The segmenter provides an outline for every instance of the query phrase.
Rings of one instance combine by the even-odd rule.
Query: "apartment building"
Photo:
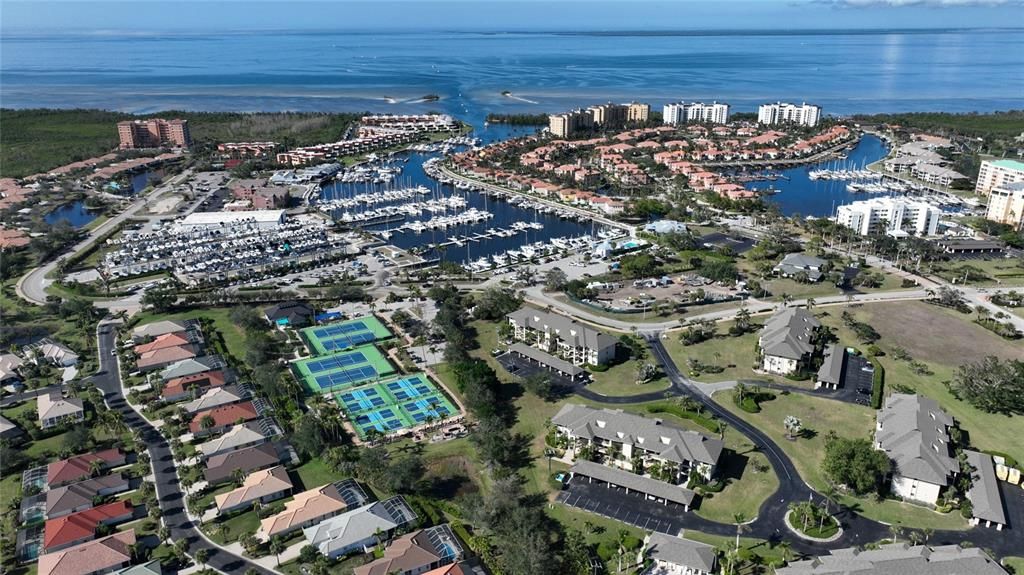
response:
[[[625,105],[615,104],[610,102],[605,104],[589,107],[587,111],[590,113],[594,125],[601,127],[614,127],[624,125],[627,119],[628,107]]]
[[[790,123],[812,127],[818,124],[821,114],[821,110],[819,106],[803,103],[799,105],[790,103],[776,102],[759,106],[758,113],[758,122],[767,125],[785,124]]]
[[[877,413],[876,429],[874,438],[875,448],[886,452],[894,464],[891,480],[892,493],[907,500],[932,505],[936,504],[943,489],[949,485],[961,469],[953,454],[948,430],[956,425],[954,420],[940,408],[935,400],[914,394],[894,394],[887,398],[882,408]]]
[[[821,324],[805,309],[787,307],[778,312],[766,321],[760,333],[758,345],[761,356],[761,367],[765,372],[788,376],[807,366],[816,348],[816,333]]]
[[[627,121],[632,122],[645,122],[649,120],[651,106],[646,103],[631,102],[627,106]]]
[[[657,469],[661,480],[674,485],[684,484],[693,472],[707,480],[713,476],[724,445],[721,440],[665,424],[662,420],[631,414],[621,410],[600,409],[578,404],[566,404],[551,420],[558,433],[567,437],[574,460],[582,448],[590,447],[603,457],[607,466],[635,472],[634,459],[642,461],[642,468],[651,474]]]
[[[558,137],[569,137],[579,131],[592,128],[594,124],[594,120],[591,111],[587,110],[578,109],[566,113],[549,115],[549,130],[552,135]]]
[[[119,122],[117,126],[121,149],[152,148],[167,146],[186,148],[191,146],[192,141],[188,124],[188,120],[179,119],[167,120],[157,118],[153,119],[125,121]]]
[[[1024,162],[1016,160],[1004,160],[987,160],[982,163],[976,185],[975,192],[980,195],[987,195],[995,188],[1010,184],[1024,181]]]
[[[1024,180],[1002,185],[993,188],[990,192],[986,214],[986,218],[992,221],[1012,226],[1018,229],[1024,228]]]
[[[528,307],[525,307],[507,315],[507,320],[512,327],[514,340],[525,342],[547,353],[556,355],[575,365],[604,365],[615,358],[617,339],[586,325],[577,322],[567,317]]]
[[[690,123],[705,123],[724,124],[728,122],[730,108],[728,104],[715,102],[708,104],[700,102],[685,103],[685,102],[667,104],[663,108],[663,123],[667,125],[676,125]]]
[[[935,235],[941,213],[940,209],[927,203],[900,198],[886,198],[880,197],[839,206],[836,216],[836,222],[852,229],[861,235],[869,235],[883,233],[894,235],[914,234],[920,236],[928,236]]]
[[[962,547],[958,545],[935,546],[931,547],[900,542],[879,545],[877,549],[865,549],[854,547],[831,550],[829,554],[791,562],[786,567],[775,569],[776,575],[848,575],[852,573],[859,575],[897,575],[902,574],[925,575],[946,575],[957,573],[976,575],[1008,575],[1005,570],[983,550],[973,547]]]

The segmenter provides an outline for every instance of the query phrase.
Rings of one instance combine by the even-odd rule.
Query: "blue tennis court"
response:
[[[449,403],[439,396],[436,394],[430,397],[407,402],[400,407],[417,423],[421,423],[427,420],[428,417],[436,420],[443,417],[446,417],[452,413],[448,407]]]
[[[362,414],[356,417],[354,421],[363,433],[363,434],[370,429],[375,429],[380,432],[384,433],[406,427],[406,425],[392,408],[383,408],[378,410]]]
[[[315,380],[320,389],[327,389],[343,385],[350,386],[355,383],[376,377],[378,375],[372,366],[361,366],[354,368],[328,373],[323,375],[315,376]]]
[[[374,342],[377,338],[372,332],[364,331],[349,335],[341,335],[328,338],[321,338],[320,343],[326,351],[332,351],[341,350],[367,343]]]
[[[433,386],[423,383],[420,377],[401,379],[387,384],[387,388],[395,398],[400,401],[425,395],[430,393],[436,391]]]
[[[369,329],[363,321],[356,321],[356,322],[332,325],[313,329],[311,332],[319,338],[326,338],[341,334],[345,334],[353,332],[368,331]]]
[[[352,352],[354,353],[333,356],[320,360],[315,360],[306,364],[309,370],[313,374],[334,369],[346,367],[366,362],[366,357],[360,352]]]
[[[344,393],[338,395],[338,400],[341,401],[345,410],[353,413],[358,412],[365,411],[384,406],[387,402],[374,387],[369,387]]]

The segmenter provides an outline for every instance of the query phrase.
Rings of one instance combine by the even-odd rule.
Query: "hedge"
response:
[[[872,393],[871,404],[874,409],[881,409],[884,393],[885,369],[877,359],[873,362],[874,368],[872,384]]]
[[[682,408],[674,405],[662,403],[653,405],[647,407],[648,413],[667,413],[681,418],[690,420],[713,432],[719,432],[720,428],[718,422],[713,419]]]

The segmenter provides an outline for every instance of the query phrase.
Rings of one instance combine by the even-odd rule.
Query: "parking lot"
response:
[[[495,358],[507,372],[519,378],[524,379],[536,374],[541,374],[547,376],[554,385],[566,387],[574,387],[582,382],[574,382],[569,378],[534,362],[526,358],[518,357],[509,352],[505,352]]]
[[[735,238],[719,232],[714,232],[697,239],[703,246],[712,246],[720,248],[727,247],[731,249],[735,254],[741,254],[753,248],[757,240],[745,237]]]
[[[665,504],[649,500],[642,494],[627,493],[621,488],[611,488],[604,485],[587,483],[585,479],[573,479],[559,494],[556,500],[560,503],[632,525],[645,530],[656,531],[676,536],[685,527],[706,530],[712,524],[692,513],[687,513],[682,506],[674,503]]]
[[[842,399],[863,405],[869,405],[873,386],[873,368],[867,359],[859,355],[848,354],[841,389],[847,391]]]

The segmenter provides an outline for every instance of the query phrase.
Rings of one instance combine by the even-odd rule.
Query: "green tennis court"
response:
[[[391,337],[392,333],[375,316],[363,316],[346,321],[333,323],[321,326],[311,327],[300,330],[301,335],[308,343],[315,355],[322,355],[352,348]]]
[[[334,394],[336,401],[352,422],[359,436],[364,439],[371,428],[386,434],[405,428],[414,427],[430,420],[434,421],[458,415],[459,411],[447,397],[423,374],[415,374],[349,389]]]
[[[365,345],[354,349],[297,361],[294,366],[299,378],[311,393],[321,393],[327,391],[340,391],[361,385],[387,375],[394,373],[395,369],[374,345]]]

